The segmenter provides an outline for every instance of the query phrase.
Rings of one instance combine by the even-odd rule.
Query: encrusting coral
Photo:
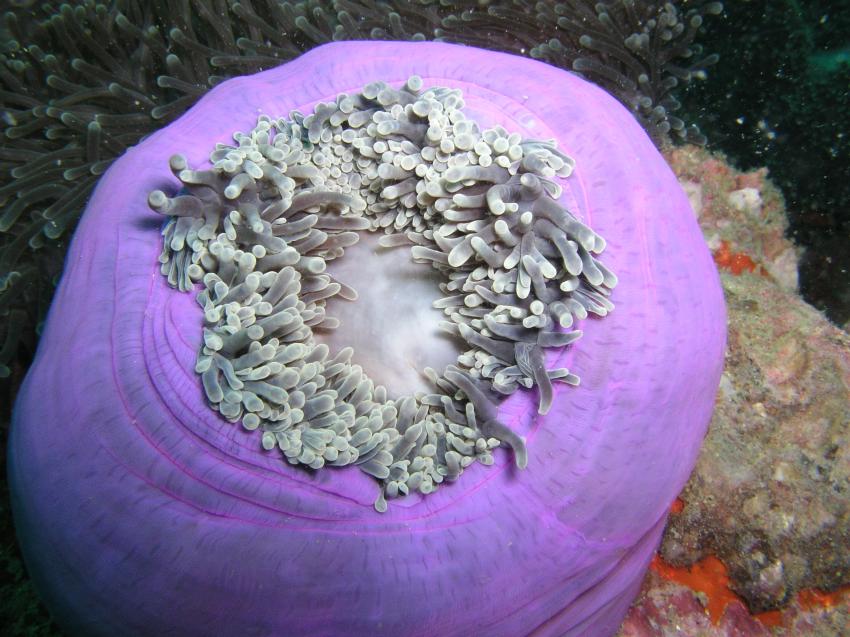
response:
[[[218,144],[210,158],[212,170],[192,171],[181,154],[171,157],[170,168],[184,186],[174,199],[157,189],[148,197],[151,207],[171,218],[163,230],[162,272],[172,286],[188,291],[199,281],[204,288],[196,298],[204,311],[203,347],[195,367],[212,408],[250,430],[261,428],[264,449],[279,448],[289,462],[313,467],[355,465],[384,483],[376,508],[386,510],[386,498],[407,494],[410,488],[429,494],[444,480],[454,481],[472,461],[493,464],[492,450],[502,441],[512,447],[519,468],[528,462],[524,440],[497,419],[499,397],[537,386],[540,414],[548,413],[553,400],[552,380],[579,383],[566,367],[547,371],[543,349],[564,347],[580,337],[580,330],[562,331],[592,313],[603,317],[614,307],[608,298],[617,277],[593,256],[603,250],[606,242],[557,202],[563,189],[553,178],[570,176],[574,162],[556,148],[556,141],[525,140],[499,126],[483,131],[464,115],[461,90],[436,87],[423,90],[421,78],[412,76],[400,90],[377,81],[354,95],[341,94],[332,102],[320,102],[307,117],[298,112],[277,120],[263,114],[252,132],[233,134],[237,145]],[[363,231],[384,232],[379,244],[386,248],[408,247],[412,259],[430,264],[445,277],[436,305],[449,317],[443,327],[469,346],[443,373],[426,367],[434,391],[392,400],[353,362],[350,346],[330,356],[328,345],[314,341],[313,330],[335,329],[340,321],[326,315],[326,301],[338,295],[355,301],[357,292],[326,273],[326,262],[339,259]]]
[[[65,241],[99,176],[114,159],[152,131],[177,117],[222,79],[275,66],[318,44],[343,39],[437,40],[470,44],[528,55],[575,71],[606,88],[627,105],[657,141],[670,136],[699,142],[699,133],[672,115],[678,105],[672,94],[679,83],[704,75],[704,69],[716,60],[693,42],[705,16],[719,14],[722,4],[700,0],[668,3],[629,0],[549,2],[466,0],[450,3],[427,0],[382,3],[348,0],[271,1],[158,2],[77,0],[54,7],[22,1],[4,15],[4,47],[0,60],[6,131],[0,143],[0,202],[4,206],[0,221],[0,377],[7,375],[20,350],[24,367],[35,346],[35,329],[43,318],[60,271]]]

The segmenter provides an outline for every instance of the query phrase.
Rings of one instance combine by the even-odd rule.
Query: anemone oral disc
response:
[[[591,313],[603,316],[614,308],[608,297],[617,277],[595,258],[606,242],[557,202],[561,188],[554,178],[570,176],[574,162],[551,141],[528,140],[499,126],[482,131],[463,111],[462,91],[437,86],[423,89],[421,79],[414,76],[399,88],[375,81],[355,95],[341,94],[304,115],[297,111],[282,119],[261,115],[251,133],[234,133],[235,145],[218,144],[210,156],[212,169],[192,170],[182,156],[171,157],[170,166],[184,187],[173,198],[158,190],[149,194],[149,206],[170,218],[163,229],[162,273],[180,290],[200,289],[196,299],[204,310],[203,343],[196,365],[209,405],[227,419],[261,432],[265,450],[279,449],[289,463],[317,469],[354,464],[383,483],[376,509],[386,510],[386,498],[434,491],[440,483],[457,479],[472,462],[493,463],[492,450],[503,442],[512,448],[518,467],[527,465],[526,442],[497,419],[500,401],[520,388],[537,388],[541,415],[552,406],[554,380],[576,385],[578,378],[565,369],[546,369],[545,348],[566,346],[581,334],[561,331]],[[365,234],[369,246],[395,252],[390,279],[343,255]],[[358,322],[356,307],[336,318],[328,313],[329,300],[356,300],[354,282],[369,289],[370,309]],[[427,295],[430,286],[435,296],[431,304],[446,315],[441,323],[419,308],[422,330],[399,299]],[[392,351],[395,364],[384,367],[386,387],[368,375]],[[420,288],[386,292],[405,278],[419,279]],[[369,315],[383,310],[393,304],[396,318],[384,316],[379,326]],[[436,280],[415,273],[423,263],[434,269]],[[367,343],[385,338],[389,351]],[[324,336],[346,323],[340,336]]]

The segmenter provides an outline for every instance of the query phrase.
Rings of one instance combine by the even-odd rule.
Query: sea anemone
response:
[[[657,150],[628,111],[595,85],[536,60],[440,43],[359,42],[322,46],[277,69],[221,83],[178,120],[131,149],[104,174],[74,238],[33,367],[22,385],[10,439],[10,482],[15,516],[26,563],[41,594],[66,631],[84,635],[464,635],[474,631],[495,636],[612,634],[635,594],[656,548],[668,508],[690,473],[713,406],[722,366],[725,317],[718,277],[685,195]],[[317,352],[309,378],[292,378],[290,411],[308,409],[302,402],[332,388],[339,395],[365,347],[346,352],[314,342],[334,312],[342,324],[366,310],[361,299],[321,308],[322,295],[342,295],[347,270],[322,273],[327,258],[376,225],[392,229],[382,244],[435,263],[443,289],[432,288],[453,335],[464,339],[455,371],[427,375],[417,408],[368,384],[368,412],[380,411],[374,433],[403,413],[406,424],[376,441],[369,472],[326,465],[363,442],[314,437],[335,452],[287,455],[275,430],[274,409],[286,409],[273,387],[262,387],[264,373],[285,375],[283,367],[259,371],[242,398],[267,395],[257,409],[224,407],[217,390],[234,390],[222,360],[245,356],[238,366],[257,370],[290,348],[239,335],[251,309],[257,322],[278,320],[274,308],[288,294],[304,325],[293,341]],[[426,144],[395,153],[423,122],[399,116],[436,86],[455,96],[455,134],[492,139],[498,183],[481,186],[482,174],[448,163],[441,180],[427,182],[423,207],[397,214]],[[570,274],[559,240],[536,243],[540,256],[520,259],[532,283],[525,298],[518,292],[520,273],[499,292],[485,267],[474,293],[513,297],[526,333],[512,323],[486,322],[504,298],[467,315],[445,291],[459,280],[463,295],[472,269],[440,241],[470,237],[461,253],[471,261],[509,250],[511,238],[531,229],[510,216],[538,200],[545,212],[530,219],[542,234],[548,214],[579,254],[581,276]],[[309,202],[311,169],[271,170],[289,155],[262,145],[273,122],[288,149],[333,143],[341,113],[364,112],[385,92],[390,109],[374,108],[362,117],[382,137],[357,146],[348,132],[338,158],[347,162],[346,148],[374,163],[364,211],[358,192],[323,193]],[[436,490],[418,488],[425,479],[382,471],[387,445],[405,443],[413,467],[426,424],[411,441],[413,412],[442,415],[433,447],[444,445],[436,474],[447,478]],[[331,396],[309,408],[327,429],[349,423],[350,409]],[[509,347],[516,354],[531,335],[556,346],[530,360],[486,358]],[[580,326],[583,336],[565,348],[553,317]],[[471,240],[499,215],[506,221],[484,245]],[[566,282],[564,312],[545,294],[554,282]],[[356,285],[380,286],[381,270],[368,270]],[[493,437],[514,448],[511,454],[476,433],[492,425]],[[255,205],[278,181],[271,212]],[[270,216],[296,207],[298,214],[273,227]],[[580,308],[617,308],[605,317],[588,317]],[[575,371],[579,386],[547,383]],[[435,239],[435,219],[458,227]],[[382,514],[373,508],[381,493],[394,498]],[[257,264],[276,253],[283,262],[263,271]],[[527,190],[548,180],[545,197]],[[362,270],[350,253],[338,262]],[[449,461],[450,448],[474,447]],[[351,427],[335,430],[340,438],[358,435]],[[462,147],[441,151],[450,156],[472,152]],[[218,364],[215,383],[202,376]],[[265,432],[247,433],[231,419]]]

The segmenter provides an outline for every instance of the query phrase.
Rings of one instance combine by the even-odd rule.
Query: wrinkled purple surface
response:
[[[498,53],[435,43],[360,42],[325,45],[280,68],[223,83],[176,122],[127,152],[103,177],[79,226],[34,364],[18,397],[10,443],[10,475],[16,523],[28,567],[50,608],[67,630],[85,635],[266,636],[517,636],[606,635],[616,630],[658,542],[669,505],[689,475],[709,418],[722,365],[725,315],[718,277],[685,196],[659,153],[627,111],[599,88],[546,64]],[[578,162],[562,199],[609,242],[602,258],[621,278],[613,296],[617,309],[606,319],[583,321],[584,336],[568,351],[549,356],[549,366],[565,364],[582,378],[579,388],[557,386],[555,406],[545,418],[536,417],[534,393],[515,394],[501,408],[502,419],[528,438],[529,468],[517,471],[508,452],[499,451],[494,467],[471,466],[459,481],[430,496],[393,500],[385,515],[373,511],[378,484],[356,469],[322,470],[312,476],[260,448],[259,437],[217,417],[205,404],[193,366],[201,335],[201,313],[192,296],[170,289],[158,269],[161,220],[145,203],[149,190],[177,188],[166,163],[171,153],[184,152],[192,165],[205,162],[214,144],[251,129],[259,113],[281,116],[377,80],[400,82],[415,73],[427,84],[462,88],[470,115],[486,126],[498,123],[527,137],[552,138]]]

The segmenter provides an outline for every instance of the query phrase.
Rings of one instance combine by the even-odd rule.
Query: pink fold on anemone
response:
[[[16,526],[28,568],[51,612],[69,633],[82,635],[277,636],[520,636],[609,635],[615,632],[638,588],[661,534],[669,507],[693,468],[709,419],[723,363],[725,313],[718,276],[685,195],[656,148],[627,110],[597,86],[546,64],[510,55],[439,43],[348,42],[325,45],[275,69],[221,83],[181,118],[125,153],[102,178],[77,229],[34,363],[18,396],[9,446],[9,469]],[[557,385],[552,410],[539,417],[536,391],[519,391],[501,404],[500,419],[528,441],[528,467],[518,471],[509,452],[499,450],[493,467],[472,464],[455,484],[443,485],[435,493],[393,500],[384,515],[374,511],[378,483],[355,468],[305,471],[262,449],[258,438],[209,409],[193,367],[201,339],[201,310],[192,295],[171,289],[159,271],[161,218],[146,205],[150,190],[177,188],[167,158],[181,152],[193,167],[206,165],[214,144],[253,127],[258,115],[283,116],[379,79],[397,86],[413,74],[434,85],[462,88],[468,115],[483,127],[498,125],[532,138],[554,138],[577,166],[564,185],[563,204],[608,241],[603,260],[620,278],[611,298],[617,308],[606,319],[582,321],[584,336],[566,350],[549,352],[548,367],[566,366],[582,378],[579,387]]]

